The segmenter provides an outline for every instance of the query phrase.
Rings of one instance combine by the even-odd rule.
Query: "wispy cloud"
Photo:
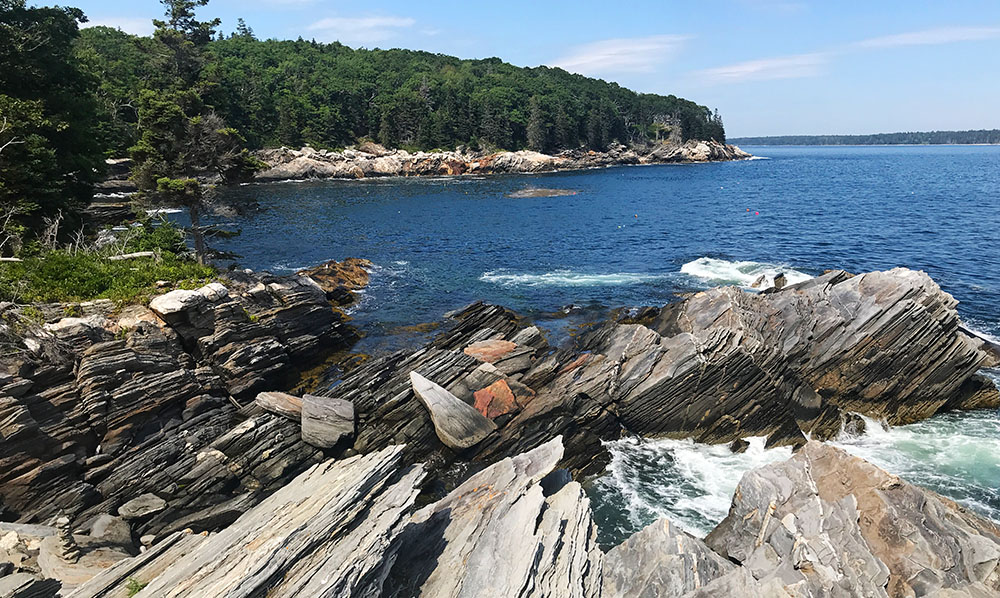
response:
[[[940,45],[981,40],[1000,39],[1000,27],[945,27],[933,29],[881,36],[837,46],[825,51],[760,59],[698,71],[694,74],[704,82],[713,84],[734,83],[749,81],[800,78],[817,76],[823,74],[823,67],[837,57],[889,48],[930,45]]]
[[[798,78],[816,76],[821,73],[821,67],[828,62],[830,57],[830,53],[809,53],[748,61],[730,65],[702,70],[697,72],[700,78],[711,83],[729,83],[753,80],[768,80]]]
[[[369,17],[332,17],[322,19],[310,25],[307,29],[316,33],[318,39],[322,41],[338,41],[345,44],[355,46],[365,46],[379,43],[393,38],[402,30],[413,27],[416,23],[415,19],[407,17],[389,16],[373,16]]]
[[[924,45],[937,45],[1000,38],[1000,27],[945,27],[872,38],[851,44],[851,47],[863,49],[874,48],[885,48]]]
[[[101,26],[105,26],[121,30],[127,33],[143,36],[151,35],[154,31],[154,27],[150,18],[107,17],[102,18],[92,18],[82,26],[83,28]]]
[[[682,35],[657,35],[645,37],[608,39],[577,46],[572,51],[555,61],[553,65],[569,71],[585,75],[609,75],[623,73],[652,72],[658,66],[671,59],[690,37]]]

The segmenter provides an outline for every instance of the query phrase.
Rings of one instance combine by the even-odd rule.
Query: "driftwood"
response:
[[[132,259],[143,258],[156,257],[156,253],[152,251],[145,251],[141,252],[137,252],[108,257],[109,261],[119,261]]]
[[[0,257],[0,262],[22,262],[23,260],[19,258],[7,257]]]

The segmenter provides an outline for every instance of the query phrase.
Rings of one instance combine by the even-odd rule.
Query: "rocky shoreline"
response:
[[[270,166],[255,176],[255,180],[260,182],[325,178],[356,179],[379,177],[477,175],[531,173],[598,168],[620,165],[709,162],[748,159],[751,155],[734,146],[712,141],[691,141],[676,145],[661,144],[642,149],[635,149],[616,144],[604,152],[581,150],[570,150],[551,155],[526,150],[511,152],[483,153],[464,150],[409,153],[405,150],[390,150],[373,143],[363,144],[356,149],[333,152],[306,147],[299,150],[284,148],[256,152],[256,156]]]
[[[901,425],[946,410],[1000,406],[1000,394],[977,370],[997,364],[992,346],[964,332],[952,298],[924,273],[901,269],[857,275],[834,271],[800,284],[754,293],[722,287],[592,328],[570,349],[550,348],[543,332],[504,308],[478,303],[450,315],[450,325],[426,346],[371,359],[315,394],[287,394],[305,368],[352,345],[358,334],[338,310],[366,280],[364,261],[348,261],[281,277],[236,271],[198,290],[175,290],[121,312],[93,306],[71,318],[48,309],[47,324],[26,323],[14,305],[0,306],[5,352],[0,364],[0,596],[52,596],[58,586],[75,596],[125,596],[133,579],[139,596],[282,595],[819,596],[988,596],[1000,590],[1000,529],[950,502],[816,441],[835,437],[858,413]],[[792,460],[746,474],[727,518],[702,542],[661,521],[604,555],[596,546],[594,522],[579,481],[601,473],[608,460],[602,441],[625,435],[688,437],[741,449],[741,438],[766,435],[768,446],[790,445],[798,449]]]
[[[253,155],[268,166],[254,176],[253,182],[273,182],[318,179],[358,179],[386,177],[479,175],[533,173],[600,168],[623,165],[714,162],[750,159],[752,155],[734,146],[712,141],[692,140],[681,144],[658,144],[636,149],[616,144],[604,152],[578,149],[551,155],[526,150],[511,152],[476,152],[461,148],[453,151],[411,152],[400,149],[389,150],[377,144],[367,143],[341,151],[316,150],[310,147],[295,149],[285,147],[255,151]],[[102,195],[89,210],[99,220],[121,213],[121,202],[109,201],[106,196],[136,192],[135,185],[129,180],[131,164],[129,159],[108,160],[109,177],[96,187]],[[206,183],[220,183],[221,179],[207,172],[202,178]]]

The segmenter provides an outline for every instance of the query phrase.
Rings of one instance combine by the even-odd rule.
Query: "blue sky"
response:
[[[212,0],[198,15],[223,18],[222,31],[230,32],[242,16],[261,38],[336,40],[351,46],[412,48],[472,58],[496,56],[520,66],[549,65],[614,81],[638,91],[676,94],[720,110],[730,136],[796,134],[842,134],[944,129],[1000,128],[1000,1],[851,0],[815,2],[788,0],[619,1],[533,2],[435,2],[391,1],[360,3],[337,0]],[[84,10],[94,24],[112,25],[139,35],[152,32],[150,20],[163,12],[157,0],[63,0]]]

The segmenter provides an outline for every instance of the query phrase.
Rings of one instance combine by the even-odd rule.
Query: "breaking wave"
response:
[[[811,279],[811,275],[795,270],[785,265],[751,261],[731,261],[707,257],[702,257],[684,264],[681,268],[681,272],[695,278],[713,285],[736,285],[746,288],[751,288],[754,283],[763,276],[763,283],[757,288],[767,288],[773,286],[773,279],[779,273],[784,273],[787,279],[787,284],[794,284]]]
[[[541,274],[510,273],[501,271],[491,271],[483,273],[479,278],[480,281],[497,284],[504,286],[554,286],[571,287],[594,286],[608,286],[642,284],[659,280],[667,277],[661,274],[639,273],[624,273],[594,274],[577,272],[570,270],[558,270]]]

